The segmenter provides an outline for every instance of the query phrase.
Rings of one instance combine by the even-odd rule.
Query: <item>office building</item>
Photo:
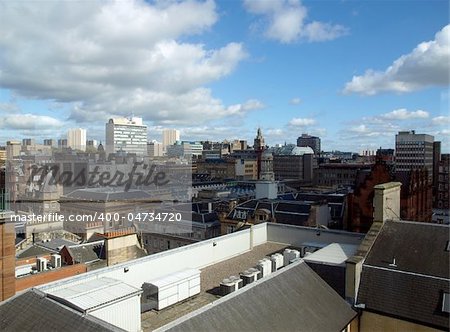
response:
[[[60,149],[69,147],[68,146],[68,140],[66,139],[58,139],[58,148]]]
[[[35,140],[31,138],[26,138],[22,140],[22,145],[25,146],[30,146],[35,145]]]
[[[168,157],[184,158],[188,159],[193,158],[198,158],[202,156],[203,150],[203,146],[200,142],[178,141],[176,143],[167,147],[166,153]]]
[[[175,129],[163,129],[162,132],[162,140],[163,150],[166,151],[167,151],[167,146],[173,145],[175,142],[180,141],[180,131]]]
[[[297,146],[300,147],[309,147],[313,150],[315,155],[320,155],[321,149],[321,141],[319,137],[312,136],[308,134],[302,134],[297,140]]]
[[[153,141],[147,143],[147,153],[149,157],[162,157],[163,155],[163,145],[161,142]]]
[[[44,146],[57,147],[57,141],[54,139],[44,139],[43,142]]]
[[[107,155],[108,154],[119,152],[132,153],[139,155],[145,155],[147,152],[147,126],[143,124],[142,118],[133,117],[131,118],[111,118],[106,125],[106,146],[105,150]]]
[[[10,160],[14,158],[19,156],[21,151],[21,145],[19,141],[7,141],[6,150],[6,156],[7,160]]]
[[[75,128],[73,129],[69,129],[67,133],[67,143],[68,147],[72,148],[72,149],[84,151],[86,150],[86,130],[81,128]]]
[[[273,170],[276,180],[294,180],[304,182],[312,182],[313,178],[313,171],[316,166],[316,162],[313,156],[313,150],[308,147],[298,147],[292,144],[293,145],[287,145],[280,148],[272,148],[271,151],[273,155]]]
[[[395,150],[395,158],[396,172],[402,172],[417,169],[426,168],[428,173],[428,177],[431,184],[433,176],[433,149],[434,137],[426,134],[416,134],[414,130],[412,131],[401,131],[396,135]]]

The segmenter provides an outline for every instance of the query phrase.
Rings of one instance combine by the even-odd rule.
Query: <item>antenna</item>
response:
[[[389,264],[390,267],[397,267],[396,260],[394,256],[393,259],[392,263]]]

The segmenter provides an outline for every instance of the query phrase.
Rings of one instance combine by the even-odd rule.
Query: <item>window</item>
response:
[[[450,313],[450,297],[449,293],[444,293],[443,295],[442,310],[443,312]]]

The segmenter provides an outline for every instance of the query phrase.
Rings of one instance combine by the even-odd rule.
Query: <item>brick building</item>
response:
[[[432,193],[431,186],[426,169],[420,169],[403,172],[393,172],[392,167],[379,158],[375,165],[367,172],[360,174],[355,184],[355,190],[349,197],[348,230],[356,232],[367,232],[372,225],[374,208],[372,203],[374,195],[374,187],[379,184],[385,183],[391,181],[397,181],[402,183],[401,189],[400,214],[401,219],[412,221],[431,222],[432,212]]]

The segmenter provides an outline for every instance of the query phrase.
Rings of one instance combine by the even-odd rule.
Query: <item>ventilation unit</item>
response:
[[[55,268],[60,268],[61,266],[61,256],[58,254],[52,254],[51,257],[51,265]]]
[[[261,273],[258,269],[254,268],[250,268],[250,269],[243,271],[245,272],[240,273],[240,276],[243,282],[243,286],[254,282],[259,279],[258,277]]]
[[[40,257],[36,259],[36,268],[38,272],[41,272],[47,270],[47,266],[48,260],[46,258]]]
[[[200,293],[200,270],[194,269],[188,269],[145,282],[142,286],[143,292],[141,299],[141,313],[152,309],[160,310],[164,308],[186,299]]]
[[[256,268],[261,272],[260,277],[260,278],[265,277],[271,274],[272,270],[272,264],[271,260],[265,258],[261,260],[259,260],[257,265]]]
[[[221,283],[220,284],[220,292],[222,296],[224,296],[238,290],[238,289],[242,287],[243,281],[242,279],[236,276],[231,276],[228,278],[223,279]]]
[[[272,263],[272,272],[274,272],[284,266],[284,259],[282,254],[277,253],[272,255],[271,255],[270,259]]]
[[[285,249],[283,254],[284,260],[284,264],[285,266],[289,264],[290,264],[291,261],[297,258],[300,258],[300,253],[298,250],[290,249]]]

